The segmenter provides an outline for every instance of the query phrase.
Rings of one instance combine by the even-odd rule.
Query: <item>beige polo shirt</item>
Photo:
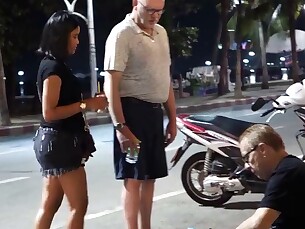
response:
[[[168,38],[166,30],[161,25],[156,25],[155,27],[153,36],[151,36],[139,28],[135,22],[131,18],[128,14],[125,19],[114,27],[111,32],[106,41],[104,65],[104,71],[113,70],[123,72],[123,77],[120,86],[120,93],[121,97],[134,97],[145,101],[157,103],[162,103],[167,101],[169,95],[170,77],[170,64],[171,64]]]

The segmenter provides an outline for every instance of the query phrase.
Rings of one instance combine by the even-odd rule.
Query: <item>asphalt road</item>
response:
[[[248,194],[234,197],[221,208],[203,207],[192,201],[184,192],[180,179],[181,166],[187,157],[201,149],[198,147],[191,147],[178,165],[170,171],[168,177],[159,180],[156,184],[155,202],[153,212],[153,229],[186,229],[190,228],[199,229],[224,229],[235,228],[239,223],[252,214],[262,196],[257,194]],[[32,150],[32,134],[16,137],[0,137],[0,229],[28,229],[33,228],[33,220],[40,203],[41,189],[41,177],[37,163]],[[120,197],[122,183],[114,179],[112,156],[112,129],[110,125],[92,126],[92,132],[97,144],[97,151],[92,159],[86,164],[89,192],[89,207],[86,219],[86,228],[90,229],[103,228],[109,228],[120,229],[124,228],[123,224]],[[282,136],[289,152],[295,155],[299,155],[300,151],[294,137],[298,129],[302,128],[302,123],[292,112],[288,112],[284,115],[278,115],[270,123]],[[217,109],[203,113],[209,115],[219,114],[244,120],[256,122],[264,122],[267,118],[261,118],[258,112],[254,113],[249,109],[249,105]],[[68,209],[65,201],[54,220],[52,229],[63,228],[68,216]],[[176,140],[167,149],[169,161],[172,157],[176,150],[182,143],[183,136],[179,133]]]

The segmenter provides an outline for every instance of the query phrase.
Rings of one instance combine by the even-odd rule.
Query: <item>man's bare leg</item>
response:
[[[124,210],[124,214],[126,222],[127,229],[138,229],[138,214],[140,207],[140,189],[141,181],[133,179],[125,179],[124,184],[122,195],[123,206]]]
[[[141,196],[140,205],[140,213],[141,225],[141,229],[151,229],[151,217],[153,200],[154,188],[155,180],[145,180],[147,181],[143,181],[140,191],[140,198]]]

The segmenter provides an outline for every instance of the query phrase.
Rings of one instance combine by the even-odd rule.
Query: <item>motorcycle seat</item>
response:
[[[196,122],[196,125],[200,126],[208,130],[212,130],[214,131],[233,138],[237,140],[238,140],[239,136],[249,127],[258,123],[254,123],[231,118],[223,116],[215,116],[211,118],[204,116],[197,115],[188,117],[189,120],[192,121]]]

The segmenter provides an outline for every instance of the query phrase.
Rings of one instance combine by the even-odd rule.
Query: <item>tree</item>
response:
[[[266,46],[268,42],[270,37],[275,33],[277,33],[283,30],[283,26],[273,26],[276,21],[280,17],[278,16],[279,6],[274,5],[273,1],[265,0],[252,0],[248,2],[251,6],[251,10],[247,13],[247,18],[251,20],[245,25],[248,26],[242,30],[246,30],[250,31],[247,35],[248,39],[251,39],[254,48],[258,49],[259,47],[261,59],[262,72],[261,83],[262,81],[261,88],[264,89],[268,89],[269,87],[268,83],[269,79],[268,69],[266,57]]]
[[[268,69],[267,65],[266,54],[266,40],[267,32],[265,28],[264,30],[263,23],[264,22],[260,16],[255,17],[257,15],[261,15],[257,12],[254,13],[255,16],[254,21],[255,19],[258,25],[258,38],[261,56],[262,75],[261,82],[262,82],[261,87],[263,89],[268,89],[269,87],[268,83],[269,79]],[[255,11],[260,7],[264,5],[264,2],[261,6],[260,3],[262,3],[258,0],[255,0],[251,2],[252,8],[254,8],[254,12]],[[269,8],[269,4],[267,2],[268,6],[268,12],[273,11],[273,9]],[[268,22],[273,19],[271,17]]]
[[[6,126],[11,124],[9,114],[6,97],[5,83],[3,62],[2,59],[1,48],[0,50],[0,126]]]
[[[216,42],[214,45],[213,64],[215,66],[214,71],[218,73],[218,71],[216,67],[217,63],[216,64],[218,49],[218,44],[221,43],[221,47],[222,47],[221,51],[220,72],[218,88],[218,95],[222,95],[226,94],[229,90],[228,89],[228,59],[229,41],[229,37],[227,23],[228,25],[229,16],[230,4],[231,0],[221,0],[220,3],[220,16],[218,31]]]
[[[303,2],[299,0],[282,0],[283,4],[281,8],[282,13],[288,17],[289,31],[291,42],[292,63],[292,74],[294,82],[298,82],[299,80],[298,74],[299,70],[297,53],[296,44],[295,23],[296,19],[299,15],[302,8],[302,4]]]
[[[275,19],[271,26],[273,30],[275,27],[275,29],[280,28],[284,31],[288,30],[289,28],[289,34],[291,41],[292,66],[292,74],[294,82],[295,82],[299,81],[298,72],[299,68],[298,63],[298,59],[296,45],[296,41],[295,26],[296,20],[299,16],[301,11],[303,8],[304,1],[302,0],[279,0],[273,1],[269,0],[278,11],[276,15],[276,21]]]
[[[14,2],[8,1],[0,1],[0,48],[2,52],[2,63],[4,67],[4,72],[6,76],[5,85],[6,86],[0,87],[0,93],[4,101],[8,101],[8,106],[12,108],[15,95],[15,62],[25,51],[37,49],[41,31],[44,21],[43,19],[52,12],[57,6],[54,1],[48,0],[49,1],[29,0],[15,0]],[[0,106],[0,114],[7,114],[7,107],[2,103]],[[38,18],[41,20],[33,20],[33,16]],[[1,119],[2,123],[8,123],[2,120]]]
[[[251,9],[249,17],[251,19],[250,28],[248,27],[249,31],[250,30],[254,32],[248,34],[249,39],[251,39],[253,46],[257,48],[259,47],[261,59],[262,74],[261,81],[261,89],[268,89],[269,87],[268,83],[269,79],[268,69],[266,57],[266,46],[268,41],[270,37],[270,25],[274,19],[275,14],[274,13],[275,11],[270,1],[260,0],[252,0],[248,2],[251,6]]]
[[[234,32],[234,38],[236,45],[236,65],[235,86],[234,95],[237,99],[238,98],[242,97],[242,93],[241,86],[242,88],[241,73],[241,53],[242,47],[241,47],[243,39],[244,39],[248,32],[248,30],[244,30],[245,24],[246,24],[248,19],[246,15],[246,10],[248,10],[248,3],[241,0],[238,0],[238,4],[233,3],[233,7],[236,8],[235,12],[230,20],[229,19],[228,25],[228,29],[233,30]]]
[[[279,19],[278,13],[280,8],[279,5],[274,5],[272,1],[257,0],[255,6],[254,10],[252,12],[252,17],[258,24],[258,35],[254,36],[255,43],[258,43],[261,51],[261,62],[263,73],[261,81],[262,81],[261,88],[264,89],[268,89],[269,87],[268,83],[269,79],[267,63],[266,56],[266,46],[271,36],[276,33],[283,31],[283,26],[273,26],[274,22]]]
[[[261,80],[262,81],[261,88],[264,89],[269,89],[268,82],[269,78],[267,65],[266,54],[266,46],[268,42],[270,37],[275,33],[279,32],[283,30],[283,26],[276,26],[281,17],[278,16],[279,6],[275,5],[273,1],[261,0],[250,0],[245,2],[240,6],[240,11],[243,15],[240,19],[240,23],[237,29],[238,7],[236,12],[230,20],[228,24],[229,28],[235,31],[235,36],[237,33],[238,38],[242,40],[251,40],[254,49],[259,49],[261,57],[260,59],[263,72]],[[237,48],[239,46],[237,43]],[[236,35],[235,38],[236,41]]]
[[[185,0],[173,0],[167,2],[166,8],[166,12],[162,18],[161,17],[161,22],[164,26],[168,32],[170,42],[170,46],[171,54],[173,60],[178,57],[187,57],[192,55],[192,47],[193,43],[197,42],[198,34],[198,27],[184,27],[179,25],[179,17],[193,13],[200,9],[200,0],[193,0],[189,1]]]

